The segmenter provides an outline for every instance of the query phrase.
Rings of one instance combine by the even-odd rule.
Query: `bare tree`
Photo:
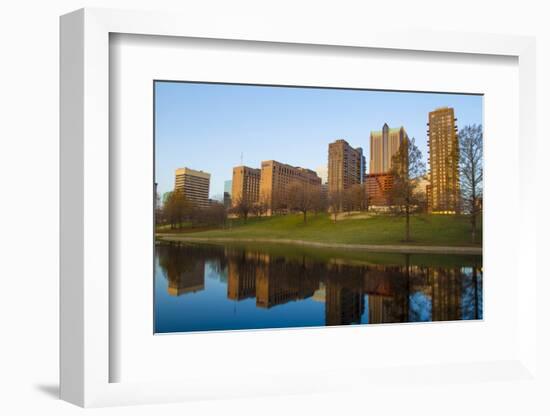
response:
[[[241,218],[244,219],[245,224],[252,209],[252,204],[245,198],[237,198],[232,209],[233,212]]]
[[[333,216],[333,220],[336,224],[338,213],[342,211],[343,203],[343,192],[336,190],[338,191],[333,191],[329,193],[328,198],[328,205],[329,211]]]
[[[155,226],[157,227],[162,223],[163,219],[161,202],[159,193],[156,189],[156,183],[155,185],[155,189],[154,196],[155,200],[154,205],[154,210]]]
[[[320,197],[320,190],[306,183],[300,182],[296,182],[290,186],[288,196],[288,207],[292,210],[301,212],[303,215],[303,219],[304,223],[307,223],[307,212],[314,210],[319,203]]]
[[[351,206],[352,210],[360,211],[364,211],[368,210],[369,202],[365,184],[354,184],[349,188],[347,201]]]
[[[257,217],[260,217],[267,213],[268,207],[266,203],[262,201],[258,201],[251,204],[250,211],[251,214]]]
[[[482,126],[474,124],[466,126],[460,130],[459,135],[460,152],[459,155],[459,168],[462,197],[463,210],[470,218],[472,242],[475,242],[476,237],[477,217],[481,214],[482,208],[483,186],[483,137]]]
[[[390,211],[395,215],[405,217],[405,237],[404,241],[411,241],[410,234],[410,218],[412,214],[421,210],[425,197],[419,189],[418,184],[425,172],[425,165],[422,160],[421,152],[415,144],[415,139],[413,139],[403,141],[398,151],[394,156],[392,162],[391,174],[393,175],[393,184],[389,193]]]
[[[223,204],[219,202],[213,202],[212,204],[206,207],[199,209],[195,209],[192,216],[191,220],[194,224],[211,226],[212,225],[221,226],[225,226],[226,221],[227,217],[227,213],[225,208]]]

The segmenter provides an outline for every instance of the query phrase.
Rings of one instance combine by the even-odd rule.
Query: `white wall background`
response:
[[[230,1],[108,0],[71,1],[67,0],[12,0],[1,3],[0,11],[0,172],[2,195],[0,206],[0,279],[0,414],[74,414],[83,410],[56,399],[58,379],[58,71],[58,16],[81,7],[107,7],[141,9],[175,10],[194,14],[208,24],[209,16],[215,13],[230,19],[239,15],[248,18],[276,19],[283,27],[287,24],[302,24],[305,30],[311,25],[325,27],[377,25],[386,22],[395,25],[442,30],[537,35],[539,174],[533,171],[533,180],[539,180],[540,204],[532,209],[539,211],[539,273],[550,278],[542,269],[547,250],[548,220],[544,218],[550,188],[543,169],[548,163],[544,154],[550,151],[548,135],[544,128],[550,113],[550,31],[545,1],[465,0],[451,2],[439,0],[349,1],[274,1],[234,0]],[[97,414],[148,414],[154,412],[169,414],[261,414],[265,415],[310,413],[315,414],[472,414],[549,414],[549,404],[543,391],[502,382],[491,386],[482,394],[474,387],[460,383],[450,389],[435,385],[429,389],[414,388],[394,394],[397,387],[388,386],[387,396],[372,398],[367,390],[360,396],[343,393],[327,395],[254,399],[93,410]],[[543,302],[550,285],[545,280],[539,286],[540,337],[544,341],[539,359],[546,378],[549,374],[549,302]]]

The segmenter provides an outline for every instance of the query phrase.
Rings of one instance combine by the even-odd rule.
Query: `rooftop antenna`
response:
[[[240,159],[240,164],[242,167],[243,163],[243,152],[241,152]]]

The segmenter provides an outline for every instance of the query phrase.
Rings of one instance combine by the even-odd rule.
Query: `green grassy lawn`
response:
[[[224,229],[204,230],[195,230],[183,229],[185,233],[191,237],[226,238],[290,239],[334,243],[361,244],[403,244],[405,229],[405,219],[384,215],[375,215],[365,218],[365,215],[341,216],[335,224],[329,214],[308,215],[308,220],[305,224],[301,215],[291,215],[257,218],[250,218],[246,223],[241,219],[230,220],[230,225]],[[411,217],[411,244],[422,245],[461,246],[481,246],[481,226],[479,227],[477,241],[472,245],[468,218],[457,216],[433,215],[420,215]]]

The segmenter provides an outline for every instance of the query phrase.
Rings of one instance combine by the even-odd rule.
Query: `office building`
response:
[[[177,192],[182,192],[186,199],[198,207],[205,207],[209,206],[209,196],[210,174],[205,172],[191,169],[184,167],[185,168],[176,169],[175,176],[175,185],[174,190]]]
[[[321,192],[321,179],[313,170],[292,166],[272,160],[262,162],[260,188],[260,200],[265,203],[268,209],[268,215],[272,214],[273,210],[285,209],[288,200],[289,192],[294,184],[299,184],[310,187],[314,190]]]
[[[224,186],[223,203],[224,207],[228,208],[231,207],[232,184],[232,180],[228,180],[224,182]]]
[[[334,142],[329,144],[328,165],[328,193],[341,192],[356,184],[361,184],[364,182],[365,170],[365,159],[362,148],[352,148],[347,141],[340,139]]]
[[[402,143],[408,139],[408,135],[403,127],[395,128],[391,128],[385,123],[381,131],[372,131],[370,135],[370,155],[369,174],[379,174],[388,173],[391,169],[394,155],[398,152]]]
[[[256,169],[245,166],[238,166],[233,168],[232,190],[231,193],[232,207],[244,201],[251,205],[259,201],[259,196],[261,172],[260,169]]]
[[[376,174],[367,174],[365,182],[366,190],[369,200],[369,205],[376,207],[381,207],[389,205],[389,193],[391,190],[393,183],[393,175],[389,173],[378,173]]]
[[[459,168],[458,164],[459,152],[459,146],[456,122],[453,108],[441,107],[429,113],[428,130],[429,164],[429,171],[430,181],[428,192],[430,199],[428,202],[428,209],[433,213],[451,214],[456,213],[458,209],[459,199]]]

